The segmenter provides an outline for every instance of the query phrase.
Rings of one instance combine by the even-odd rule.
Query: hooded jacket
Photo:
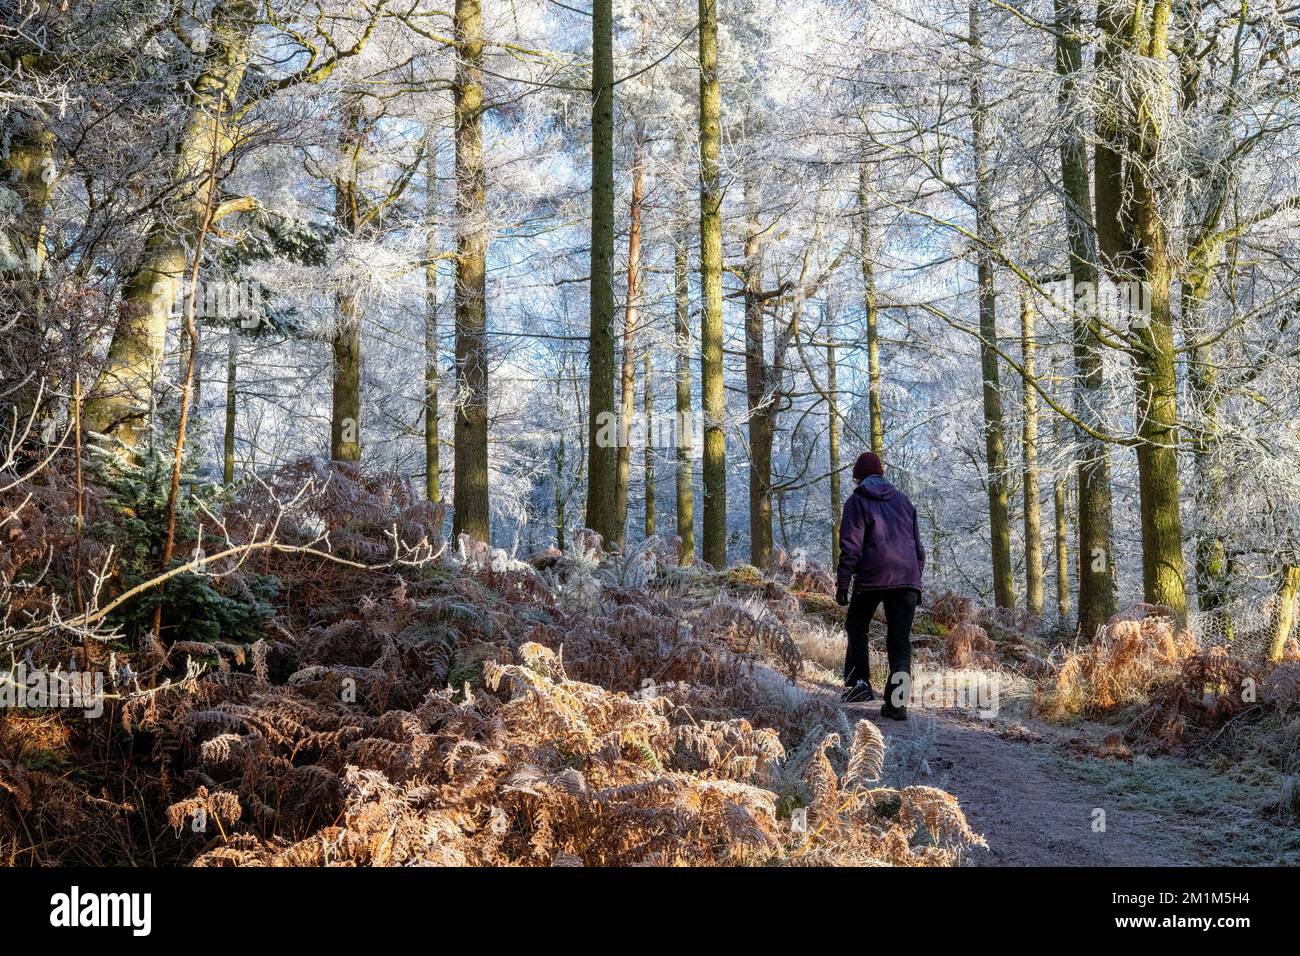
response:
[[[921,591],[925,557],[915,508],[905,495],[880,476],[869,476],[857,485],[845,503],[840,528],[840,556],[836,574],[837,589],[848,589],[851,581],[855,592],[902,587]]]

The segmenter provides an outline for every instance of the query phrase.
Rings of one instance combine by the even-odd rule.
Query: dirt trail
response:
[[[985,836],[989,849],[977,852],[972,862],[988,865],[1120,866],[1177,865],[1185,860],[1167,858],[1168,844],[1157,846],[1152,836],[1168,830],[1166,822],[1152,814],[1118,809],[1101,787],[1066,779],[1051,767],[1057,753],[1049,739],[1033,736],[1016,738],[999,735],[997,724],[965,717],[956,711],[932,711],[934,738],[928,762],[930,773],[916,781],[948,790],[959,800],[973,828]],[[881,719],[874,708],[866,715],[877,722],[889,742],[920,733],[932,714],[916,715],[905,724]],[[1105,809],[1105,832],[1093,832],[1094,810]]]
[[[968,712],[946,709],[911,712],[906,723],[880,718],[878,702],[842,706],[852,722],[868,717],[880,727],[890,748],[917,753],[915,779],[902,782],[939,787],[957,797],[973,829],[985,836],[989,849],[974,852],[971,862],[980,865],[1025,866],[1140,866],[1183,865],[1196,861],[1179,851],[1177,834],[1196,825],[1181,815],[1176,819],[1120,807],[1100,784],[1088,784],[1061,770],[1068,734],[1046,725],[1009,719],[983,720]],[[820,685],[805,686],[805,692],[838,701],[838,689]],[[1094,810],[1105,810],[1105,832],[1094,832]]]

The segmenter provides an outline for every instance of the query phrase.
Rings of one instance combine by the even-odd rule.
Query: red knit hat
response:
[[[852,475],[855,482],[859,482],[869,476],[883,476],[883,466],[878,455],[872,452],[864,452],[859,456],[854,465]]]

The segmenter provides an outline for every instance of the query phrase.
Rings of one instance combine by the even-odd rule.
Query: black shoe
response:
[[[894,707],[890,702],[886,701],[882,705],[880,713],[882,717],[892,719],[898,721],[907,721],[907,711],[906,707]]]
[[[844,703],[855,703],[875,700],[876,695],[870,685],[866,682],[862,680],[857,680],[853,686],[845,690],[841,698]]]

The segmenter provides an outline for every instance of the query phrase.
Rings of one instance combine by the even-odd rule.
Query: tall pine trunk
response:
[[[681,541],[680,564],[689,565],[695,561],[694,509],[692,471],[692,448],[693,427],[691,403],[691,337],[690,333],[688,244],[684,227],[674,253],[674,314],[675,378],[675,427],[676,533]],[[684,226],[686,219],[683,211],[682,220]]]
[[[455,312],[457,396],[454,431],[453,537],[466,533],[471,539],[489,541],[488,457],[488,364],[486,350],[486,262],[488,241],[482,145],[483,88],[482,83],[483,38],[480,0],[455,0],[454,31],[458,55],[454,91],[457,230]]]
[[[438,234],[437,230],[438,214],[436,130],[431,126],[426,132],[426,204],[425,213],[429,232],[426,242],[425,285],[425,399],[424,422],[426,499],[432,502],[441,501],[440,476],[439,408],[439,347],[437,290]]]
[[[1089,640],[1116,610],[1109,445],[1079,429],[1077,459],[1078,536],[1077,563],[1079,581],[1078,632]],[[1095,290],[1099,275],[1088,158],[1082,132],[1068,125],[1062,133],[1060,150],[1066,231],[1071,269],[1075,282]],[[1099,425],[1101,404],[1104,399],[1104,374],[1096,316],[1087,312],[1082,303],[1066,303],[1075,307],[1071,314],[1075,379],[1074,390],[1074,416],[1089,427]],[[1056,46],[1056,69],[1062,80],[1058,106],[1066,116],[1081,108],[1076,89],[1082,69],[1082,20],[1077,0],[1056,0],[1057,33]]]
[[[360,416],[361,320],[357,297],[348,291],[337,294],[335,326],[331,336],[332,367],[331,418],[331,459],[338,461],[360,462],[359,428]]]
[[[1094,166],[1096,215],[1095,220],[1097,245],[1101,264],[1108,273],[1120,274],[1130,270],[1133,255],[1132,210],[1123,199],[1125,187],[1123,154],[1126,136],[1121,110],[1117,104],[1107,104],[1112,107],[1098,111],[1095,130]],[[1098,0],[1096,15],[1097,38],[1094,56],[1094,70],[1100,83],[1113,97],[1119,93],[1116,72],[1123,67],[1125,36],[1132,28],[1132,5],[1122,0]],[[1066,9],[1078,24],[1075,35],[1081,35],[1081,20],[1074,0],[1058,0],[1058,11]]]
[[[223,483],[230,486],[234,479],[237,416],[237,379],[239,340],[238,326],[232,322],[228,343],[223,444]]]
[[[1069,621],[1071,606],[1068,553],[1068,523],[1067,482],[1064,476],[1058,476],[1053,483],[1055,571],[1057,592],[1056,597],[1057,620],[1061,627],[1065,627]]]
[[[698,0],[698,37],[700,73],[699,105],[701,293],[701,385],[704,422],[703,457],[703,559],[719,570],[727,565],[725,400],[723,358],[723,305],[722,212],[723,188],[720,165],[721,98],[718,71],[718,33],[717,0]]]
[[[1008,465],[1005,448],[1004,426],[997,350],[997,325],[992,248],[996,239],[992,213],[992,171],[989,166],[989,145],[986,129],[986,111],[980,66],[981,50],[978,0],[972,0],[969,9],[970,44],[972,48],[970,91],[972,142],[975,164],[975,194],[976,230],[979,241],[977,261],[980,348],[991,550],[995,603],[997,607],[1014,608],[1015,601],[1011,559],[1008,490]]]
[[[744,273],[745,358],[749,445],[749,493],[750,563],[761,570],[770,569],[773,548],[771,486],[771,463],[774,423],[774,403],[765,352],[765,314],[762,285],[763,264],[760,232],[756,212],[751,212],[746,233]]]
[[[654,399],[652,382],[653,370],[653,358],[651,349],[648,342],[643,351],[643,409],[645,425],[644,466],[644,533],[647,540],[656,534],[656,502],[654,450]]]
[[[614,234],[613,113],[613,37],[612,0],[592,0],[592,88],[591,127],[592,131],[589,372],[588,483],[585,524],[610,544],[619,538],[616,501],[617,457],[621,435],[615,405],[616,358],[613,325],[616,306],[613,287]]]
[[[884,452],[884,427],[881,394],[881,376],[879,346],[877,298],[875,282],[869,199],[869,165],[865,161],[860,164],[857,198],[859,222],[861,267],[866,325],[866,340],[868,367],[868,406],[870,425],[871,450],[881,457]],[[837,536],[835,550],[839,551]]]
[[[331,459],[338,461],[360,462],[361,309],[358,295],[349,285],[336,293],[336,312],[331,333],[332,368],[331,442]],[[359,208],[361,189],[359,180],[365,170],[366,120],[359,95],[348,93],[342,105],[338,139],[339,175],[335,183],[335,224],[341,235],[356,237],[360,227],[361,213]]]
[[[1053,484],[1054,541],[1057,615],[1058,623],[1063,629],[1069,622],[1071,600],[1068,551],[1068,479],[1065,473],[1057,472]],[[1067,419],[1058,416],[1055,420],[1055,442],[1058,448],[1066,445],[1068,430]],[[1061,381],[1061,363],[1059,357],[1054,357],[1053,365],[1054,379]]]
[[[1136,370],[1138,434],[1142,441],[1137,449],[1143,549],[1144,596],[1149,603],[1167,605],[1180,614],[1186,610],[1186,587],[1182,546],[1177,444],[1178,440],[1177,380],[1172,322],[1169,304],[1169,271],[1161,249],[1143,281],[1151,283],[1152,312],[1149,326],[1140,331],[1141,347],[1135,352]]]
[[[1190,396],[1196,407],[1198,422],[1190,440],[1195,488],[1196,511],[1199,527],[1196,539],[1195,564],[1197,598],[1199,610],[1226,616],[1225,608],[1228,601],[1228,558],[1222,531],[1226,523],[1227,474],[1221,454],[1218,415],[1221,398],[1213,348],[1207,337],[1213,334],[1208,313],[1208,302],[1211,284],[1211,264],[1218,250],[1211,250],[1207,258],[1182,279],[1182,308],[1185,336],[1199,342],[1192,351],[1188,380]],[[1231,630],[1230,622],[1225,621],[1226,629]]]
[[[1022,289],[1020,306],[1021,320],[1021,349],[1025,380],[1022,392],[1022,450],[1024,534],[1025,545],[1026,607],[1033,615],[1042,616],[1044,601],[1044,572],[1038,452],[1038,395],[1031,383],[1035,375],[1036,340],[1034,304],[1028,289]]]
[[[826,351],[827,373],[828,421],[828,458],[831,528],[831,569],[835,568],[839,561],[839,538],[842,512],[840,458],[840,424],[839,420],[837,355],[833,325],[828,325]]]
[[[555,531],[557,549],[564,551],[566,547],[567,520],[566,497],[563,491],[563,483],[566,464],[566,445],[563,428],[558,432],[554,463],[555,467],[554,480]],[[564,364],[562,361],[560,372],[555,381],[556,404],[559,409],[563,407],[562,385],[564,376]]]
[[[1158,163],[1173,98],[1167,71],[1145,72],[1147,64],[1167,65],[1172,0],[1157,0],[1148,8],[1132,8],[1104,0],[1098,10],[1100,39],[1097,58],[1098,75],[1115,100],[1102,111],[1095,165],[1098,238],[1102,260],[1111,276],[1136,282],[1146,303],[1142,315],[1129,318],[1135,382],[1138,476],[1142,536],[1144,597],[1148,603],[1167,605],[1180,615],[1187,609],[1179,500],[1177,379],[1171,302],[1172,265],[1169,259],[1157,187],[1149,175]]]
[[[617,455],[615,493],[615,533],[612,545],[621,551],[625,544],[631,459],[630,436],[635,405],[635,343],[639,316],[642,202],[644,194],[641,135],[638,128],[634,150],[628,250],[628,267],[620,390],[620,431]]]

